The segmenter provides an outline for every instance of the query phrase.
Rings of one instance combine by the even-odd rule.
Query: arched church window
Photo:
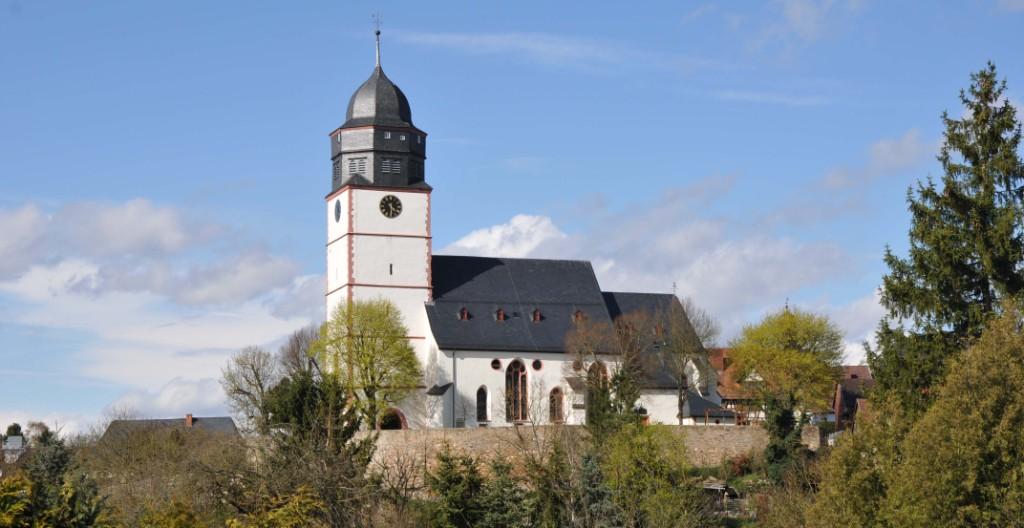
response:
[[[585,407],[586,409],[586,419],[588,424],[592,422],[595,416],[600,412],[600,407],[608,406],[609,400],[608,373],[606,367],[600,360],[591,364],[587,371],[587,383]]]
[[[392,430],[407,429],[407,424],[406,419],[400,410],[396,408],[388,408],[381,416],[378,422],[378,428],[381,430]]]
[[[562,390],[558,387],[551,390],[549,397],[549,419],[551,423],[564,423],[563,395]]]
[[[480,386],[477,391],[476,396],[476,418],[477,422],[482,423],[489,421],[488,413],[489,409],[488,400],[488,393],[485,386]]]
[[[506,420],[509,422],[521,422],[527,420],[528,403],[527,398],[528,385],[527,384],[527,373],[525,365],[519,360],[514,360],[509,365],[506,371]]]

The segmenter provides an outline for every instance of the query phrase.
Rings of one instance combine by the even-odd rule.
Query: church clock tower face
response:
[[[399,198],[393,195],[386,195],[381,199],[379,207],[382,214],[388,218],[395,218],[402,213],[402,204]]]

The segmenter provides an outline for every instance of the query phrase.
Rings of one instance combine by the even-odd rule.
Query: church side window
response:
[[[506,371],[506,420],[509,422],[519,422],[526,421],[528,416],[527,412],[528,408],[527,394],[528,392],[526,366],[519,360],[514,360],[509,365]]]
[[[551,423],[564,423],[564,418],[563,402],[564,400],[562,390],[558,387],[551,390],[549,397],[549,419]]]
[[[350,176],[356,176],[354,175],[364,176],[366,171],[366,157],[360,157],[358,158],[349,158],[348,163],[348,171]]]
[[[476,395],[476,418],[477,422],[482,423],[489,421],[488,414],[489,407],[488,402],[488,392],[486,386],[482,386],[478,388]]]

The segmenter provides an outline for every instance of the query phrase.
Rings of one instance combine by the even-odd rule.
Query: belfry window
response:
[[[364,176],[366,171],[366,157],[360,157],[358,158],[348,158],[348,172],[350,176]]]
[[[527,393],[528,389],[527,380],[527,373],[525,365],[519,360],[514,360],[509,365],[506,371],[506,420],[509,422],[519,422],[526,421],[528,416],[528,408]]]
[[[381,163],[382,174],[400,174],[401,170],[401,159],[385,159]]]

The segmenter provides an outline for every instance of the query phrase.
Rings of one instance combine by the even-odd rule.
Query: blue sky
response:
[[[428,133],[427,179],[433,186],[433,245],[442,252],[589,259],[605,288],[677,292],[691,297],[722,321],[726,342],[739,328],[787,302],[830,315],[844,328],[853,362],[882,313],[876,302],[884,245],[906,248],[906,188],[919,178],[940,174],[934,155],[941,138],[940,113],[961,114],[957,93],[989,59],[1008,80],[1010,101],[1024,101],[1024,68],[1020,61],[1024,4],[1019,0],[943,1],[941,10],[910,2],[784,0],[775,2],[648,2],[642,10],[616,4],[379,2],[69,2],[0,0],[0,355],[0,421],[44,419],[81,431],[114,406],[162,416],[224,412],[216,379],[228,353],[249,343],[275,348],[286,333],[323,316],[324,197],[330,186],[328,133],[342,122],[348,97],[373,69],[372,13],[383,14],[383,66],[411,100],[414,122]]]

